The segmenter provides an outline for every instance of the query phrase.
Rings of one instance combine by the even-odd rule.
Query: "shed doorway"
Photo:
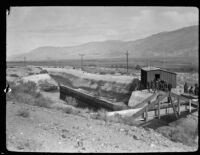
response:
[[[160,74],[155,74],[155,76],[156,82],[159,78],[160,80]]]

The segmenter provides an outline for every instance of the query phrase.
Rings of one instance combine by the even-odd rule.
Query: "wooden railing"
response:
[[[155,115],[160,119],[160,110],[162,109],[173,108],[174,113],[177,119],[180,115],[181,111],[180,107],[184,105],[184,106],[188,106],[189,104],[189,113],[191,113],[192,109],[192,107],[196,109],[192,110],[194,111],[198,110],[199,106],[199,102],[198,101],[194,101],[186,97],[181,96],[171,92],[163,93],[165,92],[160,92],[160,97],[159,94],[156,94],[151,96],[142,102],[140,103],[143,105],[148,104],[140,110],[131,116],[135,119],[141,116],[143,116],[146,122],[148,119],[148,112],[151,111],[155,111]],[[168,96],[170,100],[170,103],[166,104],[161,104],[161,101]],[[155,101],[151,102],[152,98],[156,96],[157,95],[158,95],[157,99]],[[173,101],[172,98],[174,98],[178,101],[177,102]],[[179,101],[181,100],[185,101],[183,102]],[[157,115],[156,113],[157,111]]]

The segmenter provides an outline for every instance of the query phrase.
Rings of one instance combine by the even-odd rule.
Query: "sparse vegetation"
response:
[[[55,85],[50,83],[46,80],[42,80],[38,82],[41,84],[39,84],[41,89],[45,91],[49,91],[47,92],[52,91],[58,90],[58,87]]]
[[[20,77],[16,74],[10,74],[11,77]]]
[[[29,75],[34,75],[34,73],[30,72]]]
[[[141,66],[137,65],[136,65],[135,69],[138,70],[142,69],[141,68]]]
[[[47,74],[49,72],[46,70],[42,70],[41,69],[40,74]]]
[[[28,110],[24,109],[19,109],[17,113],[17,116],[20,116],[26,118],[30,116],[30,114]]]
[[[171,126],[163,126],[157,129],[157,131],[166,137],[170,139],[175,142],[180,142],[186,145],[194,145],[195,137],[194,139],[195,135],[194,134],[197,127],[198,127],[197,122],[199,120],[195,119],[193,119],[183,118],[178,120],[172,123],[175,125]],[[197,132],[198,134],[198,131]]]
[[[22,103],[33,105],[39,106],[41,107],[45,107],[49,108],[53,102],[48,98],[43,97],[41,93],[39,92],[38,92],[36,84],[33,82],[25,82],[20,81],[17,85],[15,82],[8,82],[10,86],[11,90],[12,89],[11,93],[7,94],[6,97],[7,101],[12,101],[17,102],[15,101]]]

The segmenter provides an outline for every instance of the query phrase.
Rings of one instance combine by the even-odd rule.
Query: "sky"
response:
[[[77,7],[11,7],[10,14],[7,14],[7,25],[6,23],[7,30],[6,34],[7,44],[7,56],[19,54],[28,52],[33,49],[43,46],[74,46],[89,42],[111,40],[116,40],[129,41],[143,38],[159,32],[173,30],[192,25],[198,25],[199,13],[198,8],[192,7],[136,7],[132,6],[116,7]]]

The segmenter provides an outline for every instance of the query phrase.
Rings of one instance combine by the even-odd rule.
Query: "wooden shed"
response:
[[[147,67],[143,67],[141,70],[141,82],[144,87],[147,88],[147,82],[150,82],[155,79],[159,79],[168,82],[166,83],[170,83],[172,84],[172,88],[176,88],[176,73],[170,72],[166,70],[161,69],[156,67],[149,66]]]

